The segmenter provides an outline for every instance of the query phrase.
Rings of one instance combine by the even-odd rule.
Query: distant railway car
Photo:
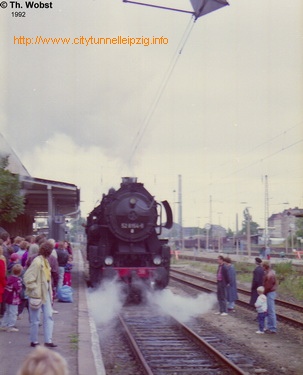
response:
[[[167,201],[157,203],[154,198],[145,188],[143,184],[137,182],[137,178],[131,177],[123,177],[119,190],[110,189],[107,195],[103,195],[101,203],[88,215],[86,228],[87,242],[87,257],[89,265],[90,286],[98,286],[106,278],[122,280],[130,287],[135,286],[138,280],[155,289],[162,289],[166,287],[169,281],[170,259],[170,249],[167,244],[168,240],[159,238],[162,228],[171,228],[173,223],[172,216],[172,211]],[[166,223],[162,223],[163,206],[166,213]]]

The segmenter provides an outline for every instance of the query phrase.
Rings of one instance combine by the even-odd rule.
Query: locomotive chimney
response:
[[[137,177],[122,177],[122,184],[126,184],[137,183]]]

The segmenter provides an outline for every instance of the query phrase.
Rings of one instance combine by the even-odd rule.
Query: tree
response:
[[[10,223],[14,222],[18,215],[22,214],[24,211],[24,197],[22,197],[20,193],[21,187],[18,175],[14,175],[10,172],[7,169],[9,162],[9,156],[2,156],[0,159],[0,222],[5,222]]]
[[[250,233],[251,235],[255,235],[259,233],[258,232],[259,224],[253,221],[250,221]],[[242,228],[239,233],[242,234],[246,234],[247,228],[247,222],[245,219],[242,223]]]
[[[302,219],[301,217],[296,219],[296,228],[297,226],[296,235],[298,237],[303,237],[303,217]]]

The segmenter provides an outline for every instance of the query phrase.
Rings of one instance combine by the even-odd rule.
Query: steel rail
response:
[[[119,319],[121,324],[122,324],[126,337],[133,351],[133,352],[139,361],[146,375],[154,375],[153,371],[151,369],[147,363],[141,351],[133,337],[126,323],[121,315],[119,315]]]
[[[197,343],[205,348],[212,354],[215,355],[218,360],[219,361],[229,368],[232,369],[235,375],[247,375],[247,372],[241,371],[243,370],[232,362],[225,356],[216,349],[193,331],[188,327],[174,318],[172,316],[171,320],[175,321],[175,324],[179,325],[183,331],[185,331],[188,336]]]
[[[170,319],[177,328],[181,331],[185,333],[189,340],[193,342],[200,347],[205,351],[211,356],[215,358],[218,363],[220,363],[220,366],[227,367],[228,371],[232,371],[233,375],[244,375],[248,374],[230,360],[223,354],[202,338],[191,329],[187,326],[176,319],[170,315]],[[148,375],[154,375],[154,373],[148,364],[129,328],[122,315],[119,315],[119,320],[123,327],[125,334],[134,354],[140,363],[142,367],[144,372]]]

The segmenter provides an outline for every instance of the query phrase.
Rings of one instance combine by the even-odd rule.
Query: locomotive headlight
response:
[[[136,200],[137,202],[136,198],[133,197],[129,199],[131,200],[129,201],[131,209],[132,208],[134,208],[136,204]]]
[[[105,265],[110,266],[113,264],[113,257],[109,256],[107,256],[104,261]]]
[[[158,255],[153,258],[153,263],[156,265],[160,265],[161,263],[161,257]]]

